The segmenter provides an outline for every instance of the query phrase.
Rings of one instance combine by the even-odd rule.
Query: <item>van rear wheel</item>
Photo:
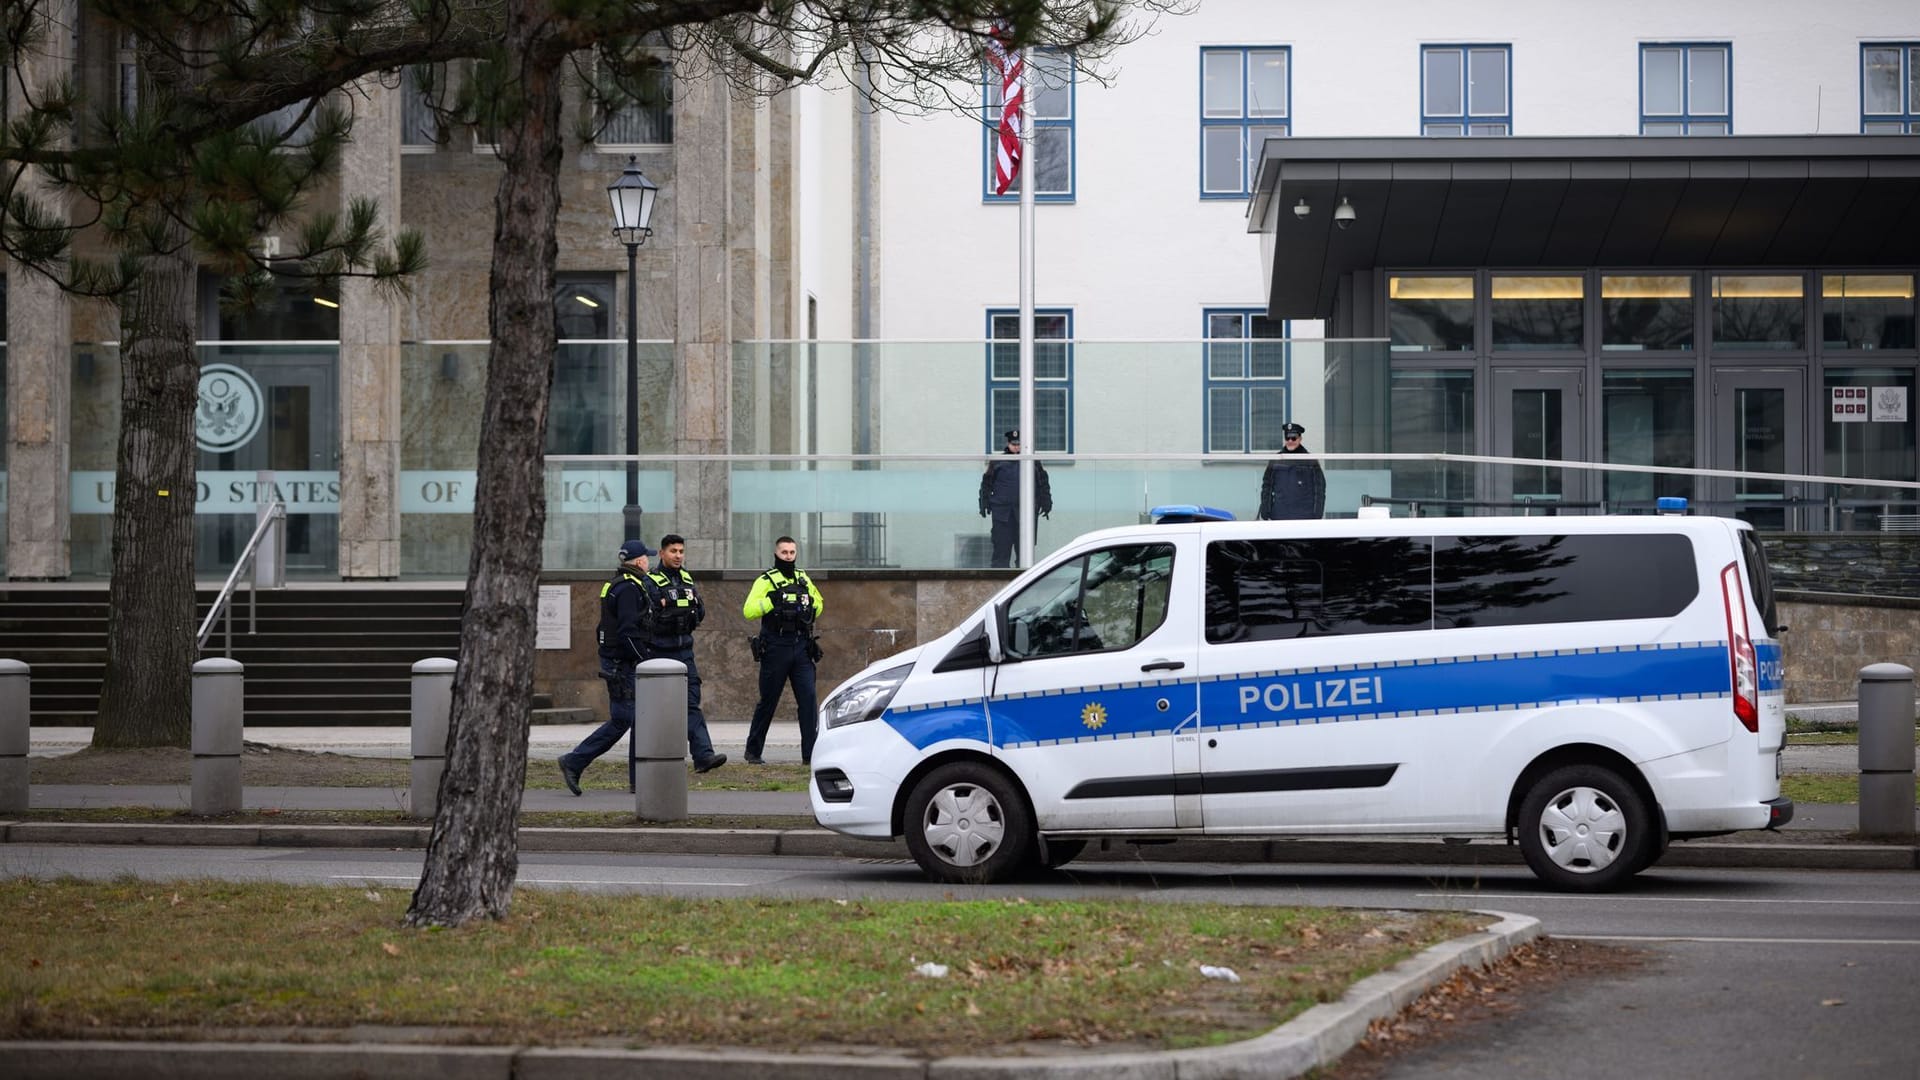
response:
[[[929,772],[913,789],[906,808],[905,837],[911,855],[929,877],[939,882],[989,884],[1011,879],[1027,861],[1035,840],[1032,822],[1024,800],[1002,774],[986,765],[957,761]]]
[[[1523,855],[1532,871],[1547,884],[1562,891],[1598,892],[1616,889],[1651,862],[1649,854],[1655,841],[1653,819],[1638,789],[1614,771],[1594,764],[1558,768],[1540,779],[1529,790],[1519,809],[1519,837]]]

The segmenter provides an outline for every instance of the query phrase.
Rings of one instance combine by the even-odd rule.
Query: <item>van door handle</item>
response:
[[[1183,669],[1185,665],[1182,661],[1161,659],[1153,661],[1142,665],[1141,670],[1145,672],[1162,671],[1160,670],[1173,671]]]

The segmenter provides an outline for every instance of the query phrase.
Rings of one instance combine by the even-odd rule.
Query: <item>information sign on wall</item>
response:
[[[570,649],[570,587],[565,585],[541,585],[539,590],[536,638],[536,649]]]

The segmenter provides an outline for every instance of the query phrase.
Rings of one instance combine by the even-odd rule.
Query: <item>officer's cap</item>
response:
[[[1283,436],[1288,437],[1298,437],[1303,436],[1306,429],[1301,424],[1290,422],[1283,426]]]
[[[658,554],[656,550],[648,547],[642,540],[634,539],[625,542],[619,550],[619,561],[625,563],[642,556],[652,557]]]
[[[1005,433],[1005,441],[1008,443],[1020,442],[1020,436],[1018,430],[1010,430]]]

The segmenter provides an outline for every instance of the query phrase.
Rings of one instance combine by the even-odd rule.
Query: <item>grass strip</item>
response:
[[[1781,777],[1781,793],[1799,803],[1820,803],[1855,804],[1859,802],[1859,777],[1855,774],[1791,774]],[[1915,787],[1916,806],[1920,806],[1920,777],[1916,777]]]
[[[1149,1049],[1223,1043],[1260,1033],[1429,945],[1483,926],[1477,915],[1122,902],[1031,902],[1021,897],[939,902],[662,898],[521,889],[509,919],[450,932],[401,929],[408,890],[206,882],[86,882],[64,879],[0,882],[9,933],[0,936],[0,1038],[100,1037],[107,1032],[192,1039],[289,1025],[318,1040],[356,1025],[431,1028],[433,1041],[733,1045],[789,1049],[884,1047],[929,1054],[1016,1052],[1047,1043]],[[1239,983],[1203,978],[1201,964],[1231,967]],[[950,967],[944,979],[914,974],[927,961]]]

